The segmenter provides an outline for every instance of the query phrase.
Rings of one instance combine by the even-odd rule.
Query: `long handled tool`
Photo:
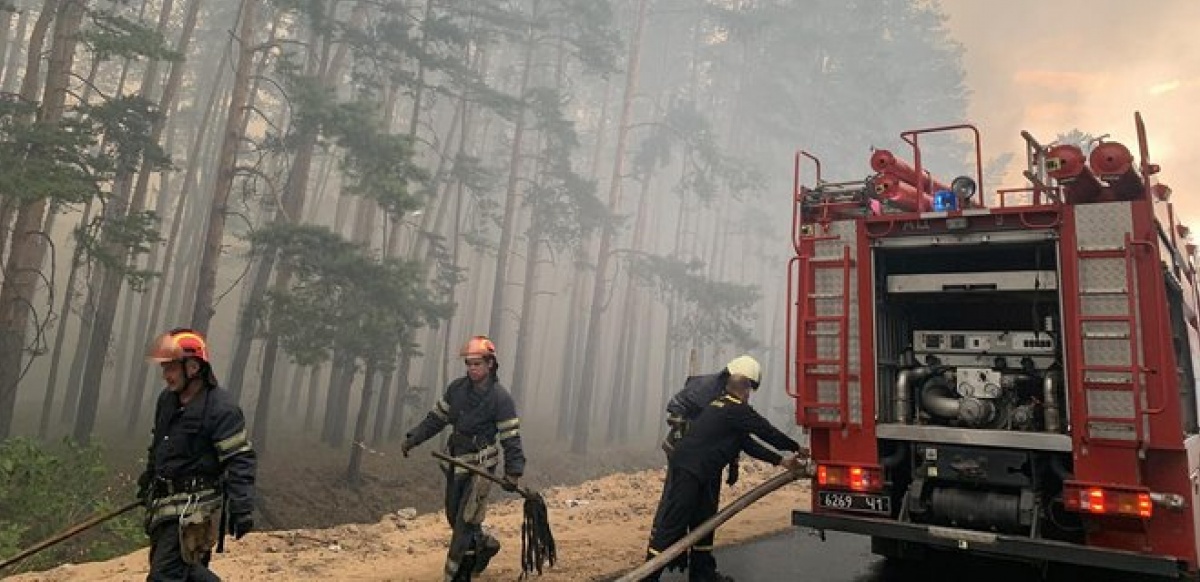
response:
[[[806,475],[803,471],[786,471],[761,484],[732,502],[712,517],[691,531],[681,539],[654,557],[618,579],[616,582],[638,582],[659,569],[663,568],[705,536],[738,513],[768,494]]]
[[[134,509],[145,506],[143,502],[139,500],[118,508],[92,517],[52,536],[24,550],[12,557],[0,562],[0,569],[7,567],[43,550],[57,544],[96,526]]]
[[[524,498],[522,533],[522,543],[521,558],[523,578],[535,570],[540,575],[546,565],[553,566],[556,560],[556,546],[548,518],[548,508],[541,494],[525,487],[515,486],[510,482],[495,475],[477,466],[454,458],[434,450],[431,454],[436,458],[498,484],[507,490],[514,491]]]

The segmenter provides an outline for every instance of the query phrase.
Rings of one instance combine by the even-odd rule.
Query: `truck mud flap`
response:
[[[1185,571],[1180,561],[1168,557],[1148,555],[1129,551],[1092,548],[1064,542],[1035,539],[953,528],[833,514],[793,511],[792,525],[823,530],[838,531],[996,556],[1036,561],[1065,563],[1174,578],[1180,577]]]

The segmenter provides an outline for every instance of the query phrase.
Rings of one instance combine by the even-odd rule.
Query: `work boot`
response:
[[[500,544],[496,538],[487,534],[481,534],[476,551],[475,562],[472,571],[477,575],[483,572],[493,557],[497,555],[500,550]]]

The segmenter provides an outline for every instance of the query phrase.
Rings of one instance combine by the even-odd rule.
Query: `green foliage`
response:
[[[310,365],[324,361],[336,350],[384,369],[394,358],[402,338],[409,337],[416,329],[449,316],[450,308],[427,289],[420,265],[411,261],[375,259],[365,248],[347,241],[324,227],[308,225],[274,225],[255,232],[251,239],[255,254],[275,253],[280,267],[291,270],[293,276],[287,290],[269,292],[254,309],[260,325],[277,334],[284,349],[301,365]]]
[[[101,173],[108,162],[89,153],[89,149],[97,143],[92,124],[86,119],[71,117],[54,124],[32,121],[37,105],[8,101],[0,101],[0,169],[0,197],[14,199],[21,204],[47,198],[61,205],[83,202],[98,194],[101,181],[105,178]]]
[[[113,509],[133,500],[136,487],[128,475],[113,475],[106,465],[102,449],[94,444],[85,446],[66,441],[53,448],[25,438],[12,438],[0,442],[0,556],[7,557],[95,514]],[[60,563],[102,560],[129,552],[145,544],[141,513],[135,510],[63,543],[32,556],[14,567],[22,571],[44,569]]]
[[[96,58],[100,60],[109,60],[115,58],[125,58],[134,59],[141,57],[153,60],[182,61],[184,56],[170,48],[165,38],[154,28],[121,15],[99,11],[90,11],[92,25],[82,33],[82,40],[90,46]]]
[[[92,130],[105,138],[104,167],[121,175],[129,175],[143,168],[149,171],[165,170],[170,167],[169,157],[157,142],[151,139],[153,124],[162,117],[155,104],[140,96],[128,95],[105,101],[98,105],[82,104],[75,111],[94,126]]]
[[[428,179],[427,173],[414,162],[414,148],[409,136],[390,134],[380,129],[385,126],[372,103],[359,101],[338,106],[332,120],[339,144],[343,149],[341,168],[348,183],[346,192],[373,200],[395,220],[399,220],[407,213],[418,208],[421,202],[410,190],[410,184]]]
[[[549,88],[535,88],[528,93],[527,100],[532,118],[531,127],[540,132],[542,147],[539,157],[540,172],[525,190],[524,202],[532,207],[533,214],[532,229],[536,236],[544,237],[553,245],[561,248],[579,245],[587,235],[611,221],[607,207],[596,195],[596,183],[579,175],[573,170],[571,156],[580,145],[572,122],[562,115],[568,103],[563,95]]]
[[[609,0],[558,0],[551,16],[552,25],[573,50],[572,54],[584,67],[586,71],[594,74],[607,75],[617,71],[617,55],[621,48],[621,40],[616,29],[612,5]]]
[[[727,154],[722,151],[710,122],[691,102],[676,101],[659,121],[650,126],[650,131],[635,150],[633,162],[634,173],[648,178],[655,170],[671,163],[677,148],[682,150],[683,174],[674,189],[679,193],[692,195],[703,201],[713,201],[723,192],[735,198],[762,190],[765,186],[765,178],[754,164]]]
[[[652,286],[661,297],[673,297],[681,301],[687,308],[674,329],[669,330],[673,338],[693,341],[698,345],[732,345],[740,349],[751,349],[758,345],[751,332],[752,311],[761,295],[757,286],[711,280],[700,273],[703,265],[697,262],[686,263],[673,258],[645,254],[632,259],[631,275]]]
[[[120,216],[97,217],[89,224],[76,227],[74,234],[79,250],[87,257],[100,263],[107,269],[120,274],[135,291],[143,291],[149,280],[159,274],[155,271],[136,268],[136,262],[126,260],[130,255],[137,256],[151,252],[150,245],[162,241],[158,231],[159,218],[154,211],[142,211]],[[115,254],[106,247],[106,243],[114,244],[112,248],[119,249]]]

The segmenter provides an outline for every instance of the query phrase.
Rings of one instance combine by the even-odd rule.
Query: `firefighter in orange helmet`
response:
[[[221,580],[207,568],[213,546],[217,545],[224,525],[237,540],[251,530],[256,468],[255,452],[248,441],[243,413],[232,396],[216,384],[206,340],[200,333],[181,327],[156,337],[149,346],[147,359],[160,365],[166,386],[157,401],[146,468],[139,480],[138,496],[147,506],[146,529],[151,541],[149,581]]]
[[[508,390],[499,383],[497,375],[498,366],[495,344],[485,336],[474,336],[468,340],[460,352],[466,366],[465,375],[451,382],[440,399],[422,422],[406,435],[402,450],[406,457],[412,448],[435,436],[448,426],[453,428],[447,443],[447,454],[463,461],[494,472],[499,465],[500,452],[503,448],[504,468],[508,490],[514,490],[524,471],[525,458],[519,433],[519,420],[514,402]],[[453,532],[444,570],[445,581],[467,581],[483,571],[500,549],[500,544],[494,537],[483,532],[482,528],[490,482],[463,469],[443,464],[446,477],[445,513]]]

